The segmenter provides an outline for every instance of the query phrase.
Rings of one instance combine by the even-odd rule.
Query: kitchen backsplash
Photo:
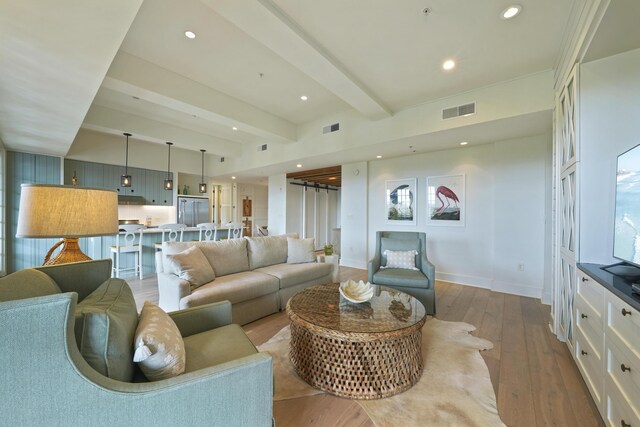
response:
[[[176,208],[173,206],[162,206],[140,205],[118,205],[118,217],[122,220],[138,219],[141,224],[149,225],[146,220],[149,218],[152,226],[156,226],[164,224],[175,223],[176,221]]]

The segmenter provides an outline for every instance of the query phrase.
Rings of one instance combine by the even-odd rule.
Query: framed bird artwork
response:
[[[464,226],[466,213],[465,208],[465,174],[457,175],[435,176],[427,177],[427,225]]]
[[[416,188],[417,182],[416,178],[410,178],[406,179],[390,180],[385,181],[386,199],[385,207],[386,211],[386,223],[398,225],[416,225],[417,216],[416,215]]]

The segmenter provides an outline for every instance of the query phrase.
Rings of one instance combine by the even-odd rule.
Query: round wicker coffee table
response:
[[[310,287],[292,297],[286,307],[291,326],[290,358],[299,376],[310,385],[338,396],[356,399],[375,399],[391,396],[412,387],[420,378],[423,368],[421,349],[421,330],[426,320],[425,309],[418,300],[407,294],[387,287],[377,286],[374,296],[369,302],[357,304],[349,302],[340,295],[337,283]]]

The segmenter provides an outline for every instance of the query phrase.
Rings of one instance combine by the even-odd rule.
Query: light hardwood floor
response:
[[[474,335],[490,340],[495,345],[492,350],[480,352],[488,367],[497,398],[499,415],[507,426],[604,426],[597,409],[566,346],[552,335],[548,327],[549,307],[541,304],[539,300],[438,281],[436,285],[437,317],[442,320],[467,322],[477,327]],[[353,401],[327,395],[319,395],[274,403],[274,416],[279,427],[324,426],[374,426],[362,409]],[[281,312],[243,326],[246,332],[255,345],[260,345],[289,323],[285,313]],[[127,279],[132,288],[139,308],[146,299],[158,303],[157,280],[153,277],[142,280]],[[341,266],[340,281],[366,279],[366,271]]]

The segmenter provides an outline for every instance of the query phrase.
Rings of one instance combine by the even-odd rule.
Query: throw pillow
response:
[[[124,280],[118,279],[108,279],[97,288],[76,306],[75,321],[75,331],[77,344],[81,354],[87,363],[99,373],[110,378],[127,382],[132,381],[134,374],[134,366],[131,360],[133,353],[133,340],[138,320],[138,315],[134,297],[130,288]]]
[[[287,237],[288,254],[287,259],[287,264],[307,263],[316,261],[315,250],[315,242],[314,238],[298,239]]]
[[[200,248],[197,246],[193,246],[177,254],[166,255],[166,263],[168,264],[170,271],[174,271],[176,275],[190,283],[192,291],[198,287],[215,280],[215,272]]]
[[[387,263],[385,268],[393,268],[413,270],[418,270],[415,266],[415,256],[417,255],[417,251],[413,250],[405,251],[396,251],[386,250],[384,253],[387,259]]]
[[[140,316],[138,326],[135,333],[135,352],[133,361],[138,363],[144,375],[151,381],[161,380],[173,377],[183,373],[185,369],[186,357],[184,342],[175,322],[160,308],[151,302],[145,301]]]
[[[6,301],[30,298],[40,296],[56,294],[62,292],[55,281],[48,275],[38,270],[32,269],[25,269],[13,273],[0,279],[0,301]]]

